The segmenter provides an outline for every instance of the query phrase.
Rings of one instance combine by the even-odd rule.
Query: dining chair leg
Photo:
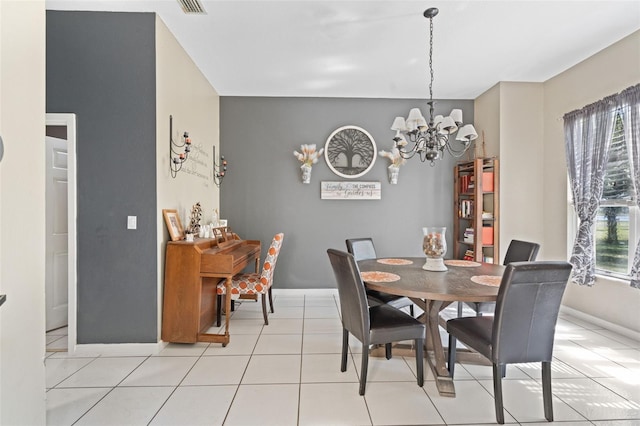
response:
[[[222,295],[217,295],[217,304],[216,309],[217,307],[216,314],[216,323],[219,328],[221,325],[221,320],[222,308],[221,310],[222,304]]]
[[[551,384],[551,362],[542,362],[542,376],[543,396],[543,400],[545,417],[549,423],[553,421],[552,391]]]
[[[264,323],[265,325],[269,325],[267,312],[266,299],[268,297],[266,293],[262,293],[261,298],[262,309],[263,313]]]
[[[457,339],[451,334],[449,334],[447,354],[448,356],[448,369],[450,377],[453,378],[454,374],[456,359],[456,351]]]
[[[416,364],[417,380],[418,386],[423,387],[424,383],[424,350],[423,352],[424,344],[424,339],[415,339],[416,353]]]
[[[390,343],[386,343],[385,346],[385,356],[387,360],[391,359],[392,357],[392,344]]]
[[[348,351],[349,333],[346,329],[343,328],[343,339],[342,343],[341,364],[341,372],[345,372],[347,367],[347,355]]]
[[[271,310],[271,313],[274,313],[273,301],[272,294],[272,287],[269,287],[268,294],[269,298],[269,302]]]
[[[368,362],[369,354],[368,345],[364,345],[363,348],[362,354],[361,369],[361,373],[359,393],[361,395],[365,395],[366,382],[368,367]]]
[[[502,365],[500,365],[493,363],[493,374],[494,396],[496,417],[496,421],[500,424],[504,424],[503,400],[502,387],[502,377],[501,375]]]

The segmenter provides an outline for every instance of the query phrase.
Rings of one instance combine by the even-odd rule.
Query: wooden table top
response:
[[[413,263],[406,265],[381,264],[375,259],[358,261],[358,265],[361,272],[370,271],[377,271],[391,273],[400,276],[399,281],[389,282],[379,282],[365,281],[367,288],[392,294],[430,300],[473,302],[489,302],[497,300],[498,287],[474,283],[471,279],[472,276],[502,276],[505,266],[483,263],[476,266],[447,266],[448,270],[441,272],[428,271],[421,269],[425,262],[425,257],[400,257]]]

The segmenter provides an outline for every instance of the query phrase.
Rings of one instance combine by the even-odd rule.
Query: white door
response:
[[[52,330],[67,325],[68,317],[68,215],[67,140],[46,136],[46,256],[45,282],[46,296],[46,331]]]

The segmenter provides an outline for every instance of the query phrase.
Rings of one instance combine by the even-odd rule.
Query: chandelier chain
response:
[[[433,60],[433,18],[429,18],[430,22],[430,34],[429,41],[430,39],[429,52],[429,66],[430,76],[429,93],[430,101],[434,100],[433,99],[433,92],[432,88],[434,79]]]

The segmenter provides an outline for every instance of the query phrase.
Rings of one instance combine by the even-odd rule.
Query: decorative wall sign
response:
[[[373,182],[327,181],[323,181],[321,184],[321,199],[334,200],[377,200],[381,199],[381,182]]]
[[[341,177],[351,179],[360,177],[367,173],[373,166],[375,162],[377,150],[375,142],[372,136],[365,130],[356,126],[344,126],[334,131],[329,137],[325,145],[325,159],[330,169],[337,175]]]

